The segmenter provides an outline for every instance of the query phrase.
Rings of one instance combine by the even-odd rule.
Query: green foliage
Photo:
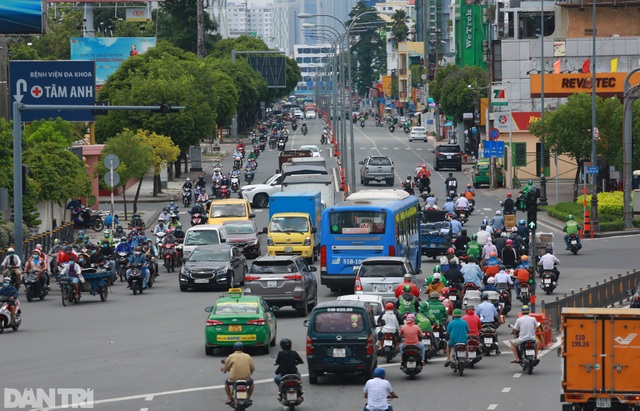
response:
[[[394,42],[394,49],[398,50],[398,43],[407,41],[409,29],[406,23],[410,19],[407,15],[405,10],[401,9],[397,9],[391,17],[392,21],[390,25],[391,31],[391,36]]]
[[[624,230],[624,222],[622,216],[622,192],[614,192],[610,193],[598,193],[598,217],[600,230],[603,232],[617,231]],[[564,202],[553,205],[547,207],[547,214],[552,217],[561,221],[566,222],[569,214],[573,215],[575,220],[583,225],[583,212],[582,195],[577,202]],[[632,220],[634,227],[640,227],[640,219],[636,218]],[[590,207],[591,196],[587,196],[587,207]]]
[[[216,98],[215,112],[216,122],[220,127],[229,127],[236,110],[239,101],[238,92],[236,88],[232,77],[220,70],[215,70],[213,73],[213,85]]]
[[[487,79],[486,73],[482,68],[475,66],[467,66],[461,67],[453,65],[449,65],[444,67],[439,68],[434,79],[430,84],[429,90],[434,100],[440,104],[441,111],[447,115],[452,117],[458,123],[462,122],[463,118],[463,113],[474,111],[476,103],[481,97],[486,95]]]
[[[268,47],[264,41],[255,37],[244,35],[242,35],[236,38],[228,38],[217,41],[214,45],[208,56],[216,59],[231,60],[232,58],[232,50],[241,51],[269,51]],[[241,58],[242,55],[238,55],[237,58]]]
[[[15,245],[14,242],[14,222],[8,222],[0,221],[0,250],[4,250],[11,246]],[[29,231],[28,227],[23,224],[23,233],[28,233]]]
[[[24,147],[34,147],[43,143],[50,143],[63,148],[69,147],[76,138],[71,123],[58,117],[56,120],[41,120],[32,122],[26,125],[23,134]]]
[[[197,51],[197,23],[196,19],[197,13],[197,0],[166,0],[160,3],[160,8],[158,13],[157,30],[157,35],[158,39],[166,40],[175,46],[187,51],[194,53]],[[206,33],[211,33],[217,29],[217,24],[210,18],[209,14],[204,12],[205,49],[211,49],[217,37]]]
[[[124,186],[131,178],[143,178],[150,169],[153,153],[153,148],[145,143],[144,137],[144,132],[140,130],[136,133],[130,130],[126,129],[114,137],[108,139],[105,144],[100,160],[95,168],[96,174],[100,176],[104,175],[107,170],[103,164],[104,157],[109,154],[114,154],[118,156],[120,160],[120,164],[116,170],[120,175],[120,181],[117,187]]]
[[[379,75],[386,72],[386,42],[381,39],[377,29],[371,29],[370,26],[383,27],[383,21],[377,14],[368,14],[359,18],[353,27],[369,27],[367,31],[360,33],[351,44],[352,79],[354,83],[352,86],[357,89],[359,95],[364,96],[368,91],[372,84],[378,80]],[[353,18],[365,12],[374,11],[374,9],[365,7],[364,2],[360,1],[354,7],[349,14],[350,20],[345,23],[347,27],[353,22]]]
[[[598,206],[598,210],[599,214],[611,214],[619,217],[623,216],[624,203],[623,198],[623,191],[617,191],[615,192],[601,192],[597,194]],[[584,196],[580,195],[576,201],[576,203],[582,205]],[[587,195],[587,206],[590,207],[592,195]]]

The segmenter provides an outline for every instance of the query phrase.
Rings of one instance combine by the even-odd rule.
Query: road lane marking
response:
[[[511,387],[506,387],[504,388],[503,388],[501,392],[504,393],[509,393],[511,391]]]
[[[515,373],[513,376],[513,378],[520,378],[522,374],[523,373]]]
[[[145,401],[153,401],[154,397],[153,395],[148,395],[145,399]]]
[[[386,147],[381,148],[384,150],[385,150],[389,149]]]
[[[398,147],[394,147],[395,150],[399,150],[399,148]]]
[[[495,410],[498,406],[498,404],[490,404],[487,408],[487,410]]]
[[[148,411],[148,408],[141,408],[140,411]]]
[[[492,208],[483,208],[484,211],[492,211]]]

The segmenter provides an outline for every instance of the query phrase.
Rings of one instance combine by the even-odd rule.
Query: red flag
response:
[[[554,68],[554,73],[556,74],[560,74],[561,72],[561,61],[560,59],[556,61],[553,66]]]
[[[588,58],[583,62],[582,69],[582,73],[590,73],[590,59]]]

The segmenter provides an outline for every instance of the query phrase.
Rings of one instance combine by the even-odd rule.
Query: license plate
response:
[[[551,279],[547,278],[543,280],[545,284],[549,284],[551,283]]]
[[[434,332],[434,337],[439,338],[439,332]]]
[[[240,325],[229,325],[229,331],[232,332],[241,332],[242,330],[242,326]]]
[[[289,253],[293,251],[293,248],[291,247],[285,247],[284,249],[284,253],[285,252]]]
[[[493,339],[491,338],[485,338],[484,341],[485,345],[491,345],[493,343]]]
[[[346,357],[346,348],[334,348],[333,351],[333,357],[339,358],[343,358]]]
[[[246,391],[239,391],[237,392],[236,393],[236,398],[239,399],[246,399],[248,394]]]
[[[291,401],[295,402],[297,399],[297,393],[293,392],[291,393],[287,393],[287,401]]]
[[[467,355],[469,359],[470,358],[475,359],[476,357],[476,352],[472,351],[469,351]]]
[[[609,398],[596,398],[596,407],[599,408],[611,408],[611,399]]]
[[[450,295],[449,298],[451,301],[456,301],[457,299],[458,298],[454,295]]]
[[[384,347],[391,346],[393,345],[393,341],[391,340],[384,340],[383,345]]]
[[[451,155],[447,155],[447,159],[451,159],[453,157]]]
[[[276,281],[267,281],[267,288],[277,288],[278,284],[278,282]]]
[[[525,355],[530,356],[534,356],[535,352],[535,350],[526,350],[525,353]]]
[[[577,245],[577,240],[571,240],[571,244],[573,245]]]
[[[429,339],[424,339],[422,340],[424,345],[427,346],[431,346],[431,340]]]
[[[194,283],[209,283],[209,279],[196,279],[195,278]]]
[[[416,368],[417,363],[414,361],[411,361],[407,362],[407,368]]]

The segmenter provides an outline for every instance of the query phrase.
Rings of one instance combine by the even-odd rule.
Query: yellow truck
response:
[[[637,377],[640,373],[640,317],[636,310],[611,308],[563,308],[562,313],[562,390],[561,399],[563,411],[621,410],[630,411],[640,409],[640,381]]]

